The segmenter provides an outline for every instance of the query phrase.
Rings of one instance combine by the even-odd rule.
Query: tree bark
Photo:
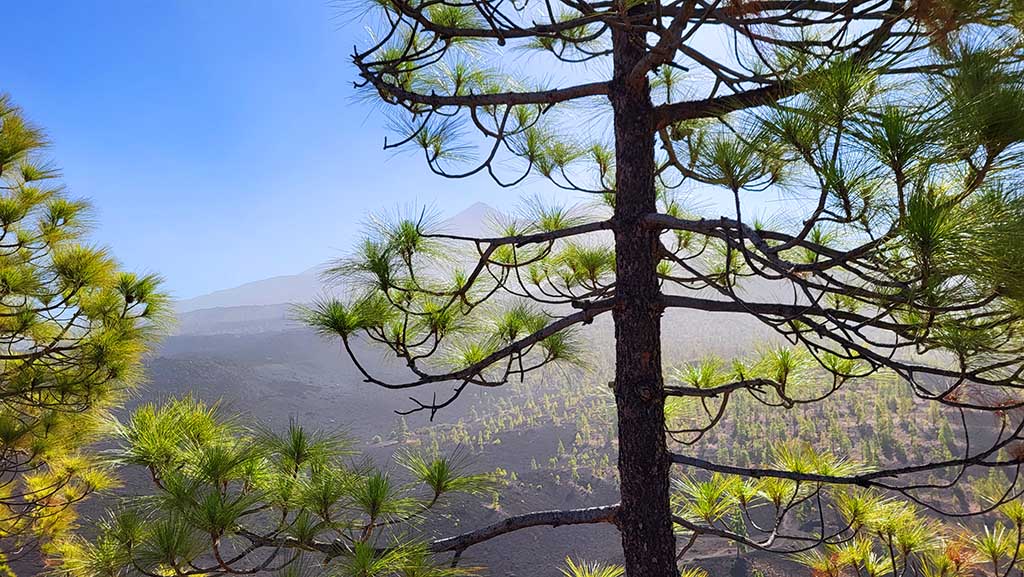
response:
[[[618,465],[620,477],[621,507],[618,518],[628,577],[673,577],[677,575],[675,542],[669,496],[670,455],[667,451],[664,428],[664,397],[661,360],[659,288],[656,273],[658,261],[656,229],[645,224],[645,215],[656,211],[653,111],[649,83],[644,75],[639,81],[629,82],[630,73],[645,54],[643,36],[618,26],[613,30],[614,72],[609,94],[614,113],[616,157],[615,231],[617,304],[613,310],[616,346],[615,396],[617,405],[619,446]]]

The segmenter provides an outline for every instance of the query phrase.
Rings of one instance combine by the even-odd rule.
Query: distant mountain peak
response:
[[[463,209],[459,214],[461,214],[464,212],[471,212],[485,210],[491,211],[495,211],[495,208],[484,202],[477,201]]]
[[[440,227],[449,233],[470,236],[485,236],[491,232],[496,221],[501,220],[502,213],[488,204],[481,202],[476,202],[442,222]]]
[[[297,274],[280,276],[253,281],[234,287],[215,291],[207,294],[175,302],[175,309],[179,314],[197,310],[232,307],[264,306],[291,303],[308,303],[324,293],[324,285],[319,274],[325,265],[319,265]],[[502,219],[502,213],[493,207],[483,202],[476,202],[443,221],[440,226],[447,233],[471,236],[485,236],[491,234],[494,223]]]
[[[497,213],[498,211],[487,203],[481,201],[477,201],[472,204],[456,215],[457,216],[466,213]]]

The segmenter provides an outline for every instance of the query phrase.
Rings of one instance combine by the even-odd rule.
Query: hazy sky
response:
[[[382,151],[385,120],[373,107],[353,101],[351,49],[364,34],[361,26],[340,19],[342,9],[327,0],[228,1],[88,2],[7,2],[3,8],[5,56],[0,62],[0,90],[9,92],[30,118],[46,128],[54,144],[52,153],[73,193],[91,198],[97,209],[97,241],[110,246],[128,268],[163,273],[174,296],[187,297],[275,275],[296,273],[340,254],[351,242],[358,223],[367,213],[416,200],[452,213],[478,200],[504,208],[513,206],[518,194],[498,191],[484,178],[453,182],[431,175],[419,156]]]
[[[267,277],[300,272],[343,253],[352,243],[360,222],[368,213],[411,203],[430,205],[449,215],[479,200],[508,211],[525,195],[550,195],[551,187],[534,178],[513,192],[496,188],[485,175],[458,182],[431,175],[419,153],[382,151],[386,121],[375,106],[355,101],[355,70],[348,58],[355,44],[365,44],[364,25],[346,20],[344,6],[330,0],[49,1],[8,3],[3,7],[5,56],[0,62],[0,90],[9,92],[31,119],[46,128],[54,144],[51,152],[73,193],[90,198],[97,207],[96,241],[109,246],[129,269],[163,274],[174,297],[185,298]],[[537,71],[537,64],[521,53],[502,64],[506,68]]]

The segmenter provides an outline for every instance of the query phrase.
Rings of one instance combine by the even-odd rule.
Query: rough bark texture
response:
[[[631,85],[626,81],[636,63],[644,56],[643,39],[626,30],[617,29],[613,32],[614,74],[609,96],[613,107],[616,147],[616,197],[615,201],[616,291],[618,302],[614,310],[616,349],[615,393],[618,413],[619,453],[618,461],[622,500],[618,519],[621,532],[626,569],[628,577],[671,577],[677,575],[675,543],[669,500],[669,472],[671,464],[664,433],[664,398],[661,361],[659,288],[657,281],[657,232],[645,224],[645,215],[655,212],[653,113],[649,85],[645,77]]]

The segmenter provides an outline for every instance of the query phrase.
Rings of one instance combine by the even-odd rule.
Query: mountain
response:
[[[291,303],[308,303],[324,292],[324,284],[319,276],[325,265],[320,265],[297,274],[279,276],[256,281],[175,302],[175,309],[179,316],[184,317],[190,312],[214,308],[267,307]],[[440,223],[438,228],[445,233],[472,235],[487,235],[493,221],[501,217],[501,213],[487,204],[478,202]],[[260,316],[267,314],[268,310],[263,311],[254,311]],[[188,318],[181,318],[182,322],[187,322]]]
[[[294,302],[308,302],[321,292],[322,283],[319,277],[320,267],[314,267],[298,274],[279,276],[247,283],[236,287],[221,290],[189,299],[178,301],[174,307],[179,314],[199,310],[226,307],[249,306],[263,306]]]
[[[442,233],[459,234],[471,236],[489,236],[493,231],[495,221],[499,221],[505,216],[500,211],[483,202],[476,202],[455,215],[443,221],[438,227]]]

